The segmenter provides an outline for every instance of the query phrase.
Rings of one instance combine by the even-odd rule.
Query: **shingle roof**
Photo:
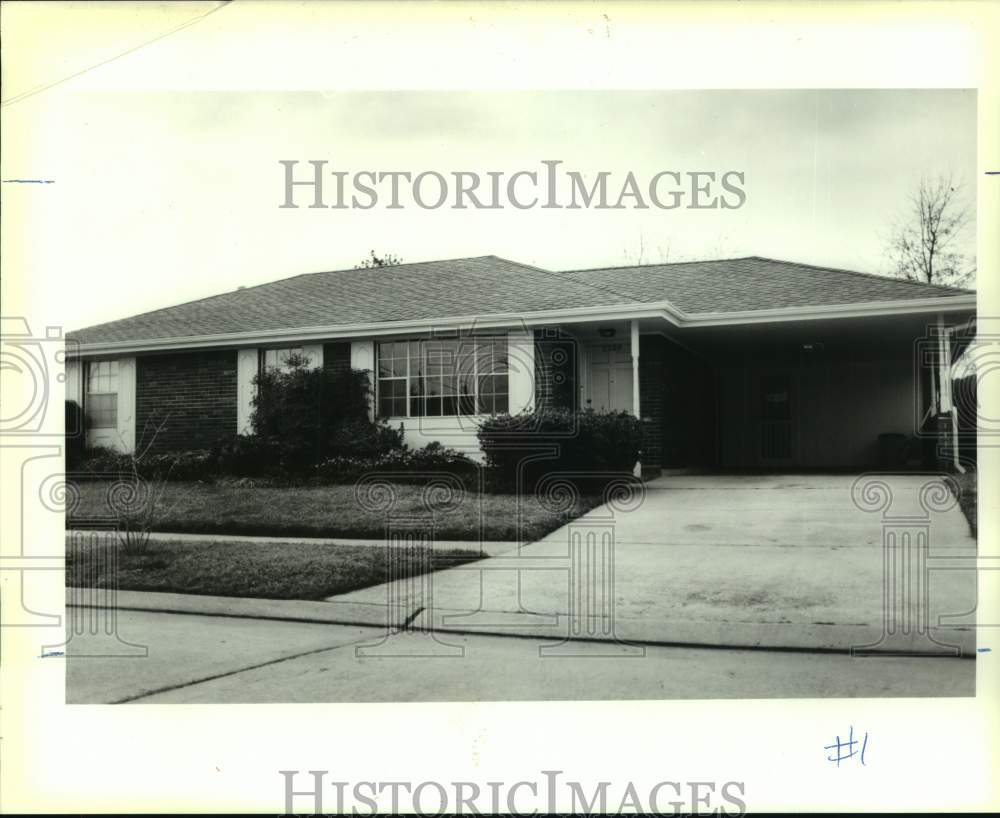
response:
[[[305,274],[162,309],[68,333],[67,338],[83,343],[148,340],[245,332],[495,314],[628,303],[634,299],[610,293],[601,285],[591,285],[566,274],[550,272],[492,256],[405,264],[397,266]]]
[[[575,279],[592,284],[606,283],[622,294],[643,302],[666,299],[686,313],[726,313],[786,307],[821,306],[928,298],[968,294],[973,291],[884,277],[871,274],[756,257],[734,259],[578,270],[570,273]]]
[[[70,332],[66,337],[81,344],[148,341],[235,333],[511,313],[524,313],[580,307],[609,307],[668,301],[687,313],[732,312],[783,307],[831,305],[961,295],[970,291],[755,257],[737,259],[553,272],[491,256],[405,264],[397,266],[304,274]]]

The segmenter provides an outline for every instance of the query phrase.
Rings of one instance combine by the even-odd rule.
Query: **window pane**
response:
[[[407,360],[404,353],[404,357],[394,357],[392,360],[392,375],[396,377],[406,377],[407,373]]]
[[[494,399],[494,404],[493,411],[498,414],[503,413],[509,413],[509,402],[507,394],[497,394]]]
[[[385,345],[379,345],[378,366],[378,373],[379,377],[385,377],[392,374],[392,359],[388,357],[384,354]]]
[[[87,417],[92,428],[114,428],[117,424],[117,395],[111,394],[98,394],[87,397]]]
[[[457,403],[458,399],[454,396],[450,396],[442,398],[442,416],[456,416],[458,407]]]
[[[423,416],[423,408],[424,401],[422,397],[412,397],[410,400],[410,415],[414,417],[419,417]]]
[[[392,413],[392,398],[379,398],[379,416],[384,418],[387,417],[391,417]]]
[[[426,400],[426,412],[427,416],[441,416],[441,399],[438,397],[428,397]]]

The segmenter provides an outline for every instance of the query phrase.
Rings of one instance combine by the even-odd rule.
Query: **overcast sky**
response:
[[[556,270],[644,262],[758,255],[873,272],[883,271],[886,234],[921,175],[951,174],[971,187],[975,182],[975,95],[974,91],[772,91],[452,93],[77,93],[48,126],[60,135],[58,158],[46,174],[58,177],[60,238],[44,251],[86,273],[63,279],[48,299],[70,329],[303,272],[353,267],[372,249],[412,261],[494,254]],[[329,170],[438,171],[540,170],[543,159],[557,159],[590,179],[599,171],[611,171],[611,189],[631,169],[642,181],[661,171],[744,172],[746,204],[736,210],[424,210],[411,206],[398,210],[282,210],[284,159],[327,159]]]

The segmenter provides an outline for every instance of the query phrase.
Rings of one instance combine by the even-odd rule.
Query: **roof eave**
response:
[[[975,293],[931,298],[835,305],[781,308],[721,313],[686,313],[667,301],[542,311],[519,314],[510,313],[481,316],[467,316],[388,322],[379,322],[153,339],[83,343],[67,338],[67,358],[173,351],[186,349],[240,347],[304,342],[439,331],[530,328],[548,324],[563,324],[595,319],[612,320],[648,318],[661,318],[676,327],[716,326],[864,317],[974,311],[977,305]]]

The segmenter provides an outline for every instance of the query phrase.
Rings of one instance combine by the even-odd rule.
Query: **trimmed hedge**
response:
[[[76,471],[91,474],[95,478],[132,473],[133,467],[142,478],[149,480],[187,481],[212,481],[223,478],[257,478],[282,484],[319,483],[338,484],[351,483],[368,473],[392,473],[405,480],[408,474],[414,479],[425,480],[429,475],[446,473],[457,476],[466,487],[473,489],[479,486],[479,465],[461,453],[434,442],[421,449],[393,449],[377,454],[332,457],[310,470],[287,471],[283,469],[275,444],[252,437],[242,437],[214,450],[196,450],[148,454],[133,463],[132,456],[99,446],[86,451]]]
[[[479,484],[480,466],[463,454],[434,442],[421,449],[396,449],[371,457],[332,457],[318,466],[316,475],[320,482],[339,483],[352,483],[366,474],[376,473],[380,474],[391,473],[405,480],[408,473],[413,479],[426,480],[432,475],[447,474],[455,476],[469,489],[476,489]]]
[[[215,452],[208,450],[194,450],[148,454],[134,461],[132,456],[104,447],[94,447],[85,451],[74,471],[92,475],[97,478],[113,475],[131,474],[134,470],[142,477],[149,480],[195,481],[213,479],[219,472],[218,458]]]
[[[491,484],[496,489],[508,491],[532,491],[543,477],[559,474],[575,482],[600,483],[624,475],[631,475],[642,445],[642,428],[640,420],[626,412],[599,413],[589,410],[578,412],[561,409],[543,409],[535,412],[491,417],[481,424],[478,434],[480,445],[485,455]]]

